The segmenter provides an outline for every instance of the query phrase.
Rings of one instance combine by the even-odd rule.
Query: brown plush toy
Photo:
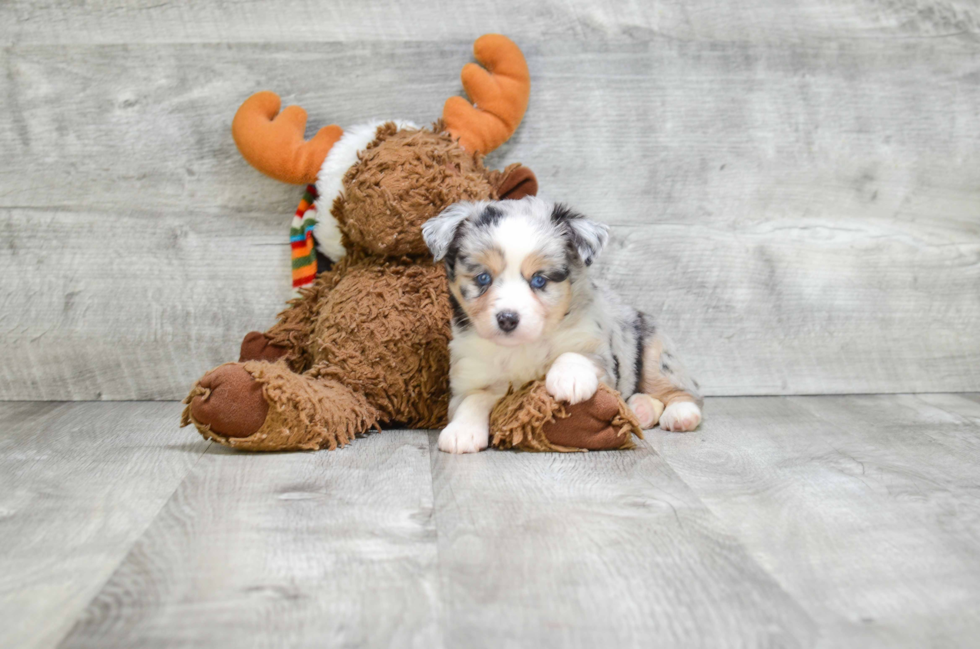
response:
[[[245,336],[239,362],[224,364],[204,374],[188,395],[181,425],[194,424],[203,436],[228,446],[248,450],[333,449],[372,429],[401,426],[433,428],[446,425],[451,311],[444,268],[433,262],[420,232],[423,223],[454,202],[514,198],[536,193],[537,183],[532,171],[513,163],[502,172],[485,168],[481,158],[508,139],[522,119],[529,97],[529,74],[520,49],[504,36],[486,34],[474,43],[475,58],[487,69],[469,63],[462,71],[463,86],[478,108],[456,96],[446,102],[442,119],[427,129],[405,122],[372,123],[345,130],[329,125],[308,141],[303,141],[306,113],[294,106],[279,112],[279,98],[270,92],[254,95],[241,106],[233,124],[233,135],[244,157],[259,170],[286,183],[316,183],[317,202],[294,235],[294,282],[300,292],[270,330]],[[496,406],[490,423],[494,446],[536,450],[570,450],[631,447],[640,430],[633,415],[616,392],[602,388],[592,400],[572,406],[554,402],[540,381],[516,388]],[[316,256],[332,261],[330,268],[316,274]]]

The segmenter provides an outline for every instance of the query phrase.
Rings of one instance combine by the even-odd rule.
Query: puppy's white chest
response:
[[[552,345],[545,343],[526,345],[512,349],[503,348],[506,353],[500,353],[501,347],[492,359],[494,373],[509,383],[520,384],[539,377],[546,373],[551,364],[558,355],[553,353]]]
[[[451,380],[454,393],[465,392],[476,389],[488,389],[505,390],[509,384],[519,385],[544,375],[555,357],[552,351],[552,346],[544,343],[510,348],[499,346],[474,336],[453,339],[451,345],[452,359]]]
[[[450,345],[452,360],[450,378],[454,394],[462,394],[473,390],[486,389],[505,392],[509,385],[519,386],[526,382],[544,377],[556,359],[563,353],[574,352],[589,354],[595,351],[599,340],[590,326],[570,331],[566,331],[535,343],[511,347],[499,346],[472,334],[455,338]]]

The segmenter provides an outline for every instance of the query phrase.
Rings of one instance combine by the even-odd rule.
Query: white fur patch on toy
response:
[[[399,129],[419,129],[417,125],[410,121],[398,120],[378,120],[367,123],[353,126],[346,130],[340,140],[335,143],[324,161],[316,180],[316,187],[319,196],[316,203],[318,222],[314,231],[318,250],[335,263],[347,254],[342,244],[341,235],[336,219],[331,214],[332,205],[343,189],[343,178],[349,168],[358,162],[358,154],[368,146],[376,137],[378,128],[387,122],[394,122]]]

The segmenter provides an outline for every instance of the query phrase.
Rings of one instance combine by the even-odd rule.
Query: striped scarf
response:
[[[317,272],[317,263],[316,244],[313,231],[316,224],[316,206],[315,202],[318,196],[315,185],[309,184],[291,222],[290,232],[292,279],[292,284],[295,294],[301,288],[307,287],[313,283]]]

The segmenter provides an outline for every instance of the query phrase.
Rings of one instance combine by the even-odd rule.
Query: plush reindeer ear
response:
[[[514,165],[505,169],[496,188],[497,194],[500,199],[520,199],[526,196],[536,196],[538,189],[537,180],[533,172],[529,168],[518,165]]]
[[[587,266],[591,265],[608,240],[608,226],[591,220],[559,203],[554,206],[551,216],[552,221],[564,229],[564,233],[584,264]]]
[[[459,202],[448,207],[437,216],[424,223],[422,227],[423,239],[433,255],[435,261],[439,261],[446,257],[461,225],[471,216],[482,210],[486,203]]]

